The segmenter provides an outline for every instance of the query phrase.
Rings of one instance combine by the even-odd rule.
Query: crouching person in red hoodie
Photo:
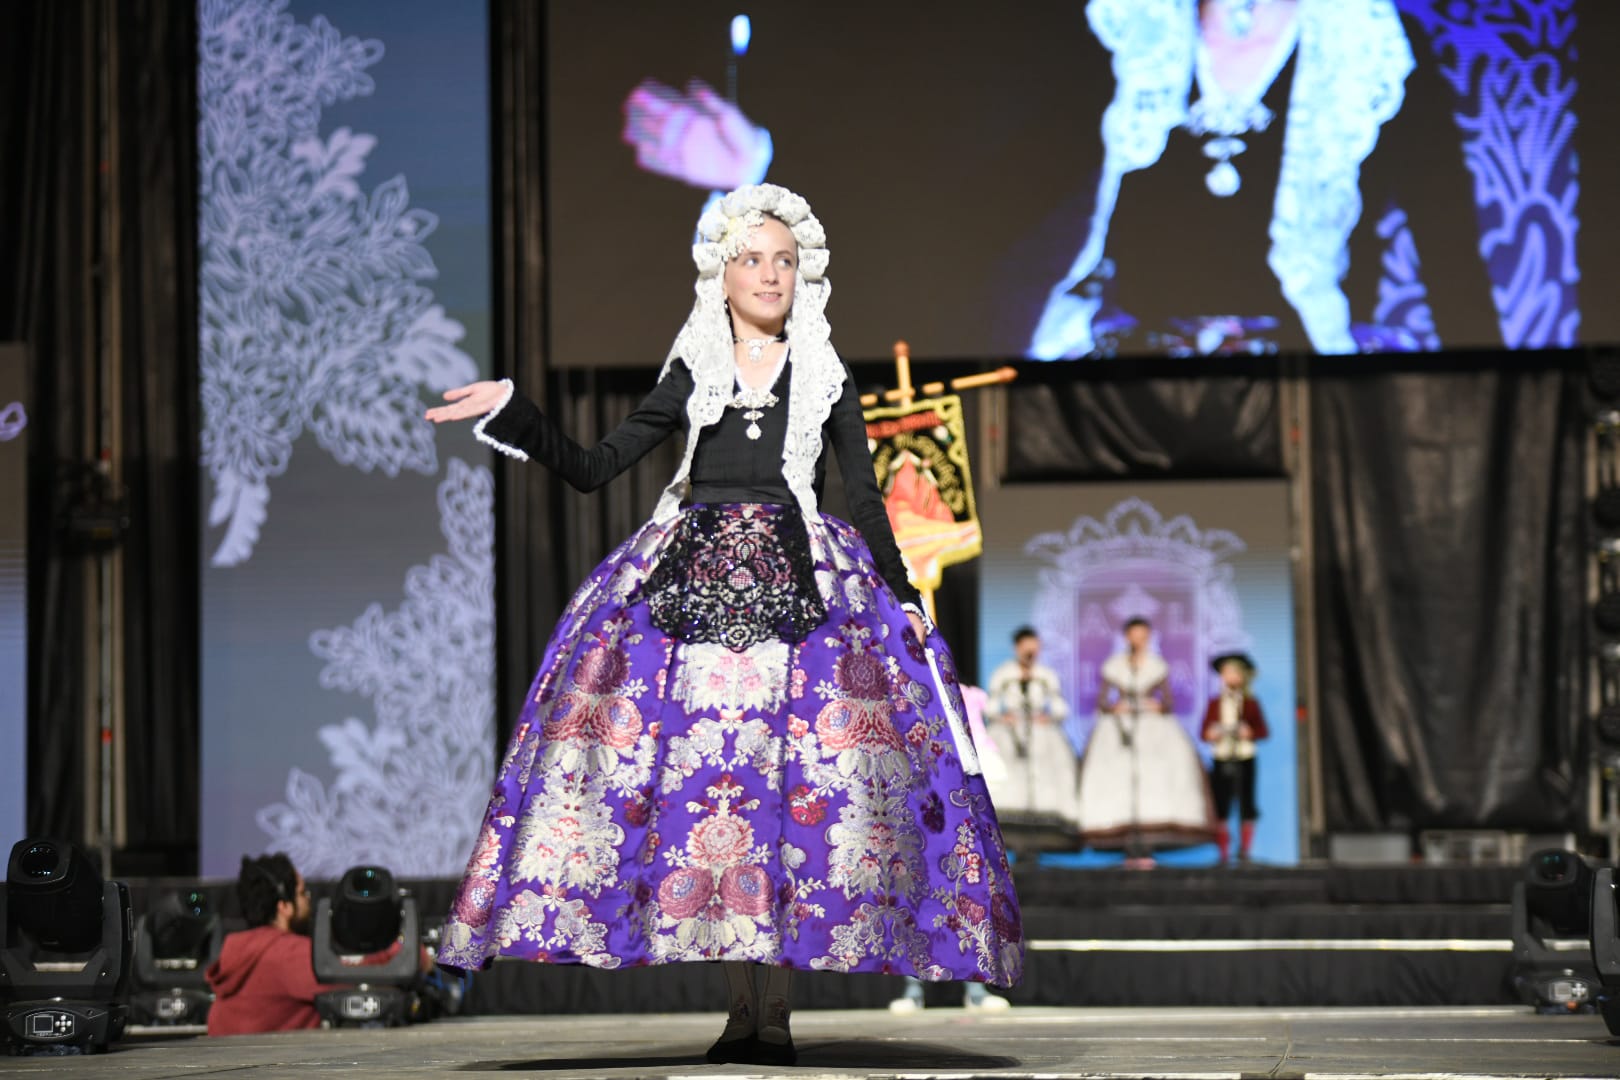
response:
[[[314,973],[311,937],[311,904],[305,882],[286,855],[277,853],[255,858],[243,857],[237,884],[239,904],[250,929],[226,935],[218,959],[205,974],[216,996],[208,1017],[209,1035],[251,1034],[317,1028],[321,1023],[313,1002],[317,994],[339,987],[318,982]],[[397,941],[390,949],[362,958],[361,964],[385,963],[399,951]],[[423,949],[421,966],[424,973],[432,969],[432,956]]]
[[[216,998],[207,1019],[209,1035],[234,1035],[315,1028],[321,1025],[313,1003],[316,994],[330,988],[315,979],[310,936],[311,904],[304,880],[285,854],[242,859],[236,888],[241,910],[250,928],[225,936],[219,958],[205,973]]]

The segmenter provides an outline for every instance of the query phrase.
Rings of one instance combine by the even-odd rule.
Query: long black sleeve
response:
[[[910,582],[877,483],[867,437],[864,417],[853,378],[846,373],[843,393],[833,408],[826,427],[837,458],[851,517],[873,555],[877,568],[901,602],[920,605],[920,594]]]
[[[579,491],[593,491],[628,469],[683,425],[685,407],[694,385],[686,366],[677,362],[628,418],[593,448],[585,449],[566,434],[531,401],[515,392],[506,404],[480,422],[476,430],[480,439],[509,455],[536,460],[550,468]]]

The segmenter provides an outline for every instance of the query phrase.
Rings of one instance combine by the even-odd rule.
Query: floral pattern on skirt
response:
[[[606,559],[577,592],[557,625],[503,761],[480,836],[446,924],[439,960],[471,970],[498,956],[608,968],[682,961],[740,960],[819,970],[911,974],[927,980],[978,980],[1009,987],[1020,978],[1023,959],[1021,919],[999,830],[982,778],[963,772],[939,692],[965,717],[953,663],[938,633],[929,634],[942,677],[935,681],[924,649],[855,529],[826,515],[809,529],[818,588],[828,607],[828,620],[796,644],[772,639],[741,648],[673,641],[653,625],[640,593],[675,525],[647,524]],[[750,504],[722,507],[726,514],[773,517],[796,510]]]

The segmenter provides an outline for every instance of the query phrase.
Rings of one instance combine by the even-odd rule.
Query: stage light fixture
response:
[[[1513,982],[1522,1000],[1541,1011],[1551,1013],[1596,1012],[1603,991],[1592,953],[1592,898],[1594,874],[1579,854],[1555,848],[1534,852],[1526,861],[1524,877],[1515,884],[1512,898]]]
[[[158,1026],[204,1026],[214,998],[206,979],[206,970],[219,955],[224,935],[224,927],[205,890],[190,889],[170,899],[167,909],[144,914],[136,925],[134,983],[136,988],[131,998],[131,1018],[137,1023]]]
[[[0,893],[0,994],[7,1046],[14,1053],[77,1053],[101,1051],[122,1036],[128,1013],[124,1000],[132,967],[133,925],[129,892],[122,882],[105,882],[86,856],[76,846],[48,839],[26,839],[12,846],[4,891]]]
[[[401,927],[401,908],[397,889],[391,874],[385,869],[374,867],[357,867],[347,871],[339,883],[338,900],[333,909],[333,937],[347,952],[364,954],[377,952],[388,947],[398,939]]]
[[[422,939],[416,901],[398,889],[389,870],[373,866],[359,866],[347,870],[338,884],[336,899],[321,898],[316,907],[313,926],[314,973],[321,982],[352,984],[317,996],[315,1006],[323,1021],[332,1026],[400,1026],[418,1017],[422,1005],[417,990]],[[398,951],[384,963],[357,965],[359,959],[388,949],[398,942]]]

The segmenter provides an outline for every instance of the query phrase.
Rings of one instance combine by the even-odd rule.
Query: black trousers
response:
[[[1258,820],[1259,813],[1255,797],[1256,775],[1256,760],[1249,759],[1234,761],[1215,761],[1212,766],[1211,784],[1217,820],[1223,822],[1229,818],[1234,800],[1238,803],[1241,818],[1244,822]]]

